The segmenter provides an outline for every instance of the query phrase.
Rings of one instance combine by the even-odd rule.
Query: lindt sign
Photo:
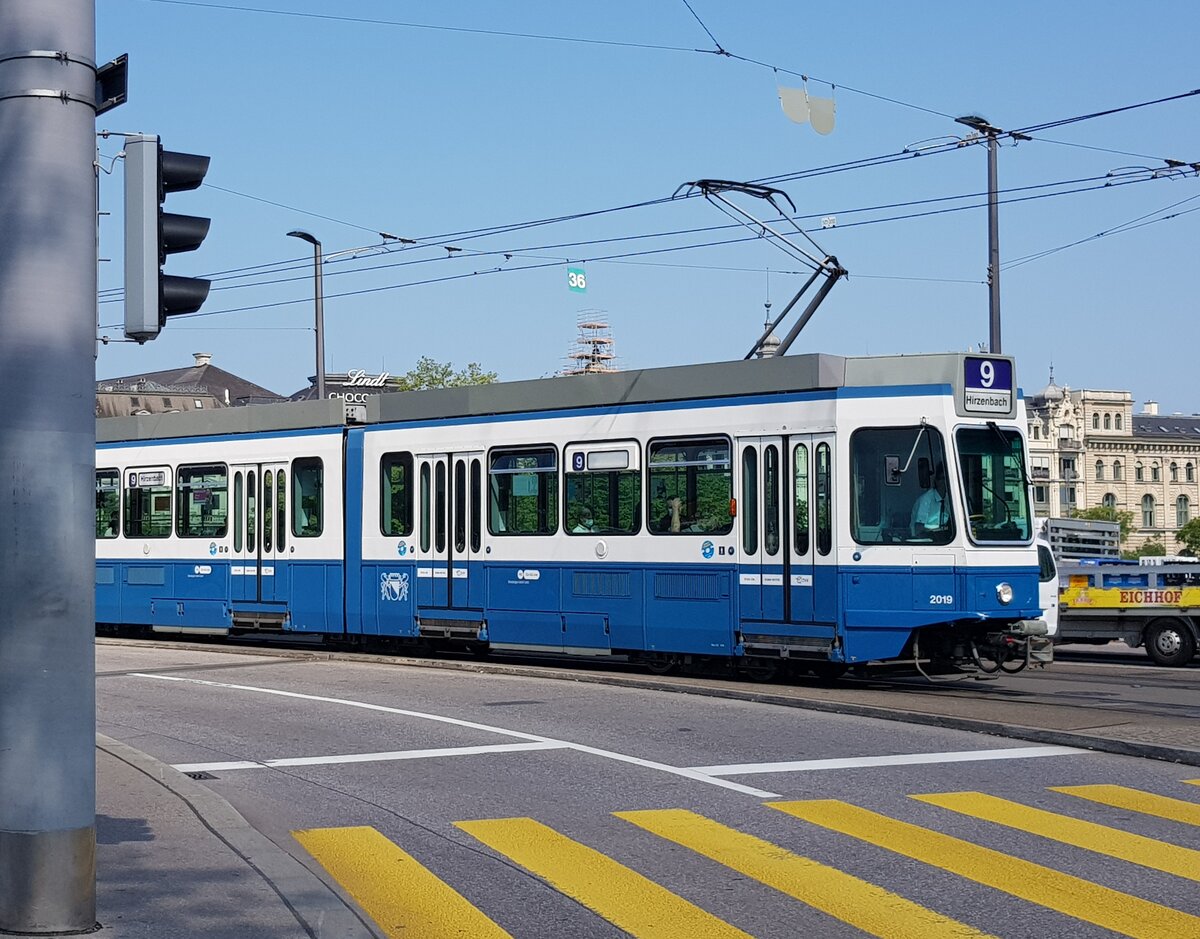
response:
[[[345,379],[341,384],[342,388],[375,389],[384,390],[388,385],[391,377],[389,372],[383,372],[377,375],[370,375],[363,369],[355,369],[348,372]],[[341,399],[350,403],[365,403],[369,394],[378,393],[378,391],[364,391],[356,391],[330,392],[327,397],[335,399]]]

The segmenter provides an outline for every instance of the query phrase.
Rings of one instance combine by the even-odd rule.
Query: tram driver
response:
[[[943,531],[950,519],[950,508],[947,491],[945,466],[940,461],[933,470],[932,483],[920,496],[912,506],[910,529],[914,537]]]

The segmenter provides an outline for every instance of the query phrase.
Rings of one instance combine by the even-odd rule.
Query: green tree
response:
[[[497,380],[497,372],[484,372],[478,363],[469,363],[465,368],[455,371],[452,363],[441,363],[427,356],[421,356],[413,369],[395,379],[394,389],[402,391],[489,384]]]
[[[1164,544],[1160,538],[1156,536],[1146,541],[1139,549],[1131,549],[1122,552],[1122,557],[1128,559],[1136,559],[1140,557],[1163,556],[1166,554],[1166,549]]]
[[[1182,553],[1200,557],[1200,517],[1192,519],[1183,525],[1176,533],[1176,541],[1184,546]]]
[[[1101,505],[1082,510],[1076,510],[1071,517],[1089,520],[1116,522],[1120,525],[1120,543],[1124,544],[1127,540],[1133,524],[1133,513],[1129,511],[1124,511]]]

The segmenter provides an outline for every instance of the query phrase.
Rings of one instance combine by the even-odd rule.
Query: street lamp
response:
[[[323,315],[322,250],[321,242],[308,232],[296,230],[286,233],[290,237],[295,237],[314,245],[314,282],[315,304],[316,360],[317,397],[321,400],[325,400],[325,365]]]
[[[957,118],[956,122],[969,127],[986,137],[988,142],[988,231],[989,253],[988,273],[989,295],[989,353],[997,354],[1001,353],[1000,299],[999,284],[1000,276],[998,234],[998,187],[997,156],[998,144],[997,135],[1004,132],[988,123],[984,118],[972,115]]]

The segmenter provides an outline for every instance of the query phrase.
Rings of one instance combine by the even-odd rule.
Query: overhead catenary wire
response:
[[[327,299],[366,295],[406,288],[442,283],[498,273],[521,272],[560,266],[564,261],[557,259],[530,264],[507,267],[500,267],[395,284],[391,284],[325,295]],[[608,262],[688,250],[692,250],[758,241],[760,236],[743,237],[695,244],[670,246],[640,251],[578,259],[578,263],[591,263]],[[308,297],[212,311],[204,311],[179,317],[179,319],[190,319],[275,308],[312,302]],[[1164,177],[1145,177],[1141,179],[1129,180],[1116,185],[1132,185]],[[1030,199],[1047,198],[1047,193],[1024,197],[1016,201],[1026,201]],[[950,209],[936,210],[935,214],[953,211],[961,211],[961,206]],[[100,329],[116,329],[120,324],[107,324]],[[490,252],[468,255],[477,258]]]
[[[510,247],[485,250],[463,249],[467,255],[474,258],[503,256],[522,257],[562,264],[577,260],[566,257],[540,257],[533,252],[584,248],[625,242],[712,233],[741,227],[740,223],[726,225],[708,226],[571,242],[564,242],[514,248]],[[1152,177],[1143,171],[1133,169],[1122,172],[1016,187],[1000,191],[1002,205],[1113,188],[1133,182],[1149,181]],[[796,220],[815,220],[832,214],[842,217],[857,214],[983,198],[987,193],[976,192],[893,203],[796,216]],[[986,207],[986,202],[975,202],[963,205],[841,223],[836,227],[844,229],[928,217]],[[287,277],[214,287],[214,291],[260,287],[310,280],[311,259],[299,259],[294,267],[275,269],[266,274],[282,273],[292,269],[306,271],[295,277]],[[369,273],[401,267],[445,261],[447,257],[439,256],[396,261],[330,272],[326,276]],[[204,276],[216,282],[225,279],[243,279],[251,274],[236,273],[224,279],[218,271]],[[115,292],[103,294],[101,303],[119,302],[119,287]],[[421,247],[437,247],[420,244],[404,246],[384,255],[411,251]],[[1045,192],[1041,190],[1066,186],[1075,187],[1057,192]],[[386,242],[378,245],[364,246],[361,250],[386,247]],[[691,246],[683,245],[678,250],[688,250]],[[379,255],[361,260],[372,260]]]

